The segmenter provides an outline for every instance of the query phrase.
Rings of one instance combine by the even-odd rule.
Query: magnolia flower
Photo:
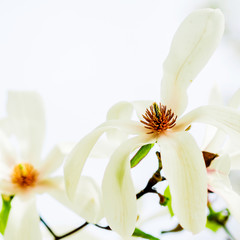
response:
[[[157,143],[160,147],[164,174],[168,181],[171,190],[173,211],[184,228],[197,233],[205,227],[206,219],[205,211],[207,202],[207,173],[202,154],[193,137],[186,130],[192,122],[203,122],[213,125],[234,136],[239,135],[240,131],[240,114],[233,110],[226,107],[212,106],[202,106],[180,118],[187,105],[187,89],[192,81],[205,65],[217,46],[222,36],[224,27],[224,18],[220,10],[206,9],[192,12],[181,24],[174,37],[169,54],[163,65],[164,72],[161,89],[161,104],[144,101],[135,102],[132,104],[124,102],[111,109],[107,121],[98,127],[82,139],[75,147],[66,160],[64,172],[66,189],[70,198],[74,197],[78,186],[81,173],[85,162],[99,138],[105,132],[109,133],[111,137],[117,133],[114,128],[125,134],[135,135],[127,140],[125,136],[121,136],[122,142],[115,150],[111,156],[110,161],[106,169],[102,185],[104,213],[111,228],[123,236],[129,236],[133,233],[137,217],[136,197],[130,171],[129,155],[137,148],[150,143]],[[128,120],[132,107],[136,110],[139,121]]]
[[[239,147],[234,146],[233,142],[231,140],[227,140],[227,137],[225,133],[219,130],[217,130],[212,137],[207,137],[204,150],[206,158],[211,160],[206,162],[207,167],[208,185],[208,189],[220,196],[225,200],[232,215],[240,222],[240,196],[232,188],[231,183],[229,179],[229,174],[231,169],[240,169],[240,158]],[[211,93],[209,103],[213,105],[223,105],[223,102],[219,93],[215,87]],[[233,95],[228,104],[229,107],[238,109],[240,106],[240,89]]]
[[[62,147],[56,146],[49,154],[44,161],[41,161],[41,153],[45,131],[45,122],[43,106],[39,95],[33,92],[10,92],[8,96],[7,109],[7,118],[1,121],[0,136],[0,152],[1,156],[0,161],[0,190],[1,194],[14,196],[11,209],[4,236],[4,240],[23,240],[42,239],[40,231],[39,218],[36,206],[36,194],[48,193],[52,196],[72,209],[87,220],[93,222],[98,222],[101,217],[101,199],[99,190],[91,178],[84,177],[80,179],[80,186],[74,203],[70,203],[65,193],[63,177],[59,176],[52,176],[52,173],[60,167],[65,156]]]

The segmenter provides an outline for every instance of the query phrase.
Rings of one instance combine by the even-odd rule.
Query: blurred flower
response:
[[[224,18],[220,10],[204,9],[192,13],[186,18],[177,31],[174,37],[169,54],[163,65],[164,72],[161,89],[161,103],[159,104],[148,101],[140,101],[132,103],[123,102],[116,105],[110,110],[107,121],[98,127],[79,142],[67,159],[65,166],[65,181],[68,194],[70,198],[74,197],[83,166],[93,147],[104,132],[108,132],[111,138],[118,137],[124,141],[113,153],[104,175],[102,188],[103,194],[104,213],[111,228],[123,236],[130,236],[134,230],[137,217],[136,197],[130,172],[129,155],[137,148],[149,143],[158,143],[160,147],[164,173],[169,183],[172,197],[172,204],[173,210],[181,225],[194,233],[201,231],[205,226],[206,220],[205,210],[207,201],[207,176],[206,169],[201,151],[192,136],[186,131],[191,123],[196,121],[211,124],[225,131],[231,135],[240,135],[240,114],[230,108],[215,106],[203,106],[192,111],[181,118],[177,119],[184,111],[187,105],[187,89],[192,81],[205,65],[217,46],[223,34]],[[128,120],[133,107],[136,111],[140,122]],[[127,140],[125,134],[137,135]],[[121,130],[121,136],[118,135]]]
[[[76,198],[74,203],[70,203],[66,196],[63,178],[62,176],[51,176],[62,164],[65,154],[63,146],[58,145],[50,152],[44,161],[41,161],[41,153],[45,132],[45,122],[44,111],[41,99],[39,95],[33,92],[10,92],[8,96],[7,109],[7,117],[1,121],[0,136],[0,152],[1,156],[0,161],[1,166],[0,171],[0,192],[5,195],[13,196],[12,205],[4,235],[4,239],[9,240],[23,240],[42,239],[40,231],[39,221],[39,217],[36,206],[36,194],[48,193],[72,209],[88,221],[95,222],[99,221],[101,217],[101,198],[99,189],[93,180],[86,177],[82,177],[77,191]],[[80,196],[81,201],[77,201]]]
[[[240,169],[240,161],[239,142],[237,147],[232,140],[233,139],[228,139],[226,134],[220,130],[216,130],[213,135],[209,134],[206,135],[205,144],[206,145],[204,149],[205,153],[207,152],[213,153],[216,155],[211,161],[207,163],[208,189],[222,197],[226,202],[231,214],[240,222],[240,196],[232,188],[231,183],[229,179],[229,174],[231,169]],[[221,95],[216,87],[212,90],[210,98],[209,104],[214,105],[222,105],[224,104],[222,100]],[[240,88],[232,97],[229,101],[228,106],[229,107],[237,109],[240,107]],[[211,132],[212,128],[208,127],[207,131]]]

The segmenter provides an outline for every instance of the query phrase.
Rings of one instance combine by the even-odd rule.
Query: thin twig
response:
[[[75,233],[83,228],[89,224],[90,223],[86,222],[75,229],[67,233],[60,236],[56,235],[53,231],[43,219],[44,218],[40,217],[40,220],[45,226],[52,235],[54,238],[54,240],[58,240],[69,236]]]

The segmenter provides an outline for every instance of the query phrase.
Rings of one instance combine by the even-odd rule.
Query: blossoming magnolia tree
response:
[[[221,162],[227,162],[226,157],[218,158],[207,169],[205,162],[213,160],[212,153],[202,153],[194,138],[189,132],[190,125],[195,122],[203,122],[214,126],[223,131],[233,139],[240,139],[240,113],[234,109],[227,107],[214,105],[202,106],[182,116],[187,106],[187,89],[196,76],[203,68],[213,53],[221,39],[224,29],[224,17],[220,10],[204,9],[191,13],[182,23],[174,36],[169,54],[163,65],[163,76],[161,84],[161,98],[160,103],[153,101],[136,101],[132,103],[123,102],[117,104],[110,109],[106,121],[83,138],[79,142],[67,158],[65,165],[65,177],[66,189],[70,199],[74,198],[84,164],[96,143],[103,133],[107,133],[110,141],[118,139],[120,143],[111,154],[109,163],[106,169],[102,185],[104,214],[111,229],[124,237],[131,236],[134,232],[137,216],[136,194],[131,174],[131,167],[133,167],[148,154],[153,145],[159,145],[158,158],[164,173],[164,177],[159,173],[159,181],[167,180],[170,190],[172,211],[177,218],[182,228],[197,233],[204,229],[207,221],[206,208],[208,204],[207,195],[207,189],[217,192],[216,187],[211,180],[213,176],[212,172],[221,171]],[[140,121],[130,120],[130,114],[134,108]],[[140,149],[130,161],[131,154],[140,147]],[[228,167],[223,174],[228,174]]]
[[[8,96],[7,109],[7,118],[0,120],[0,189],[2,196],[2,209],[0,213],[0,231],[6,240],[29,240],[42,239],[39,222],[42,222],[55,240],[66,238],[90,224],[105,231],[112,231],[118,234],[120,238],[128,239],[138,237],[153,240],[157,238],[140,230],[138,218],[140,211],[137,207],[137,200],[147,193],[153,193],[158,196],[160,205],[167,207],[169,214],[176,217],[179,223],[176,228],[166,232],[186,230],[196,234],[202,231],[206,226],[214,231],[222,227],[233,240],[233,237],[227,228],[226,224],[231,212],[235,219],[240,222],[240,196],[233,190],[228,176],[231,169],[240,169],[240,161],[239,144],[232,144],[240,141],[240,113],[238,109],[240,102],[240,91],[236,92],[227,107],[216,103],[219,96],[213,92],[209,105],[199,107],[183,115],[188,103],[187,90],[190,84],[205,65],[215,50],[221,39],[224,29],[224,17],[220,10],[214,9],[203,9],[191,13],[182,23],[174,36],[169,54],[163,65],[163,76],[161,84],[161,95],[160,100],[148,101],[121,102],[114,105],[108,112],[106,121],[80,140],[70,152],[64,144],[58,144],[45,159],[41,160],[41,153],[45,132],[45,121],[44,112],[40,96],[33,92],[10,92]],[[36,206],[37,195],[47,193],[83,218],[85,222],[75,229],[61,236],[56,235],[39,213]],[[156,150],[156,159],[158,163],[158,167],[147,183],[145,188],[136,194],[134,183],[131,174],[131,168],[136,167],[153,149],[153,145]],[[109,161],[105,171],[101,190],[91,177],[81,176],[84,165],[90,154],[97,156],[103,155],[108,157]],[[203,148],[198,146],[190,128],[195,122],[199,122],[214,126],[217,130],[213,138],[209,139]],[[220,195],[226,202],[229,209],[215,211],[209,196],[214,193]],[[66,161],[64,167],[65,185],[63,176],[57,176],[53,174],[63,163],[66,155]],[[164,193],[159,192],[154,186],[163,182],[168,183]],[[99,146],[100,137],[106,132],[107,141]],[[133,110],[137,113],[138,121],[131,120]],[[92,235],[85,233],[81,238],[96,239]],[[100,220],[105,217],[108,225],[104,225]]]

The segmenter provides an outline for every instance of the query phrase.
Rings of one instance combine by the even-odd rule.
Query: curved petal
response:
[[[86,220],[87,221],[93,223],[97,223],[103,218],[102,199],[101,192],[99,187],[93,179],[89,177],[81,176],[74,200],[70,201],[66,194],[64,182],[64,179],[61,177],[49,179],[49,183],[53,183],[48,185],[48,189],[44,190],[47,192],[54,198]]]
[[[228,105],[229,106],[233,108],[239,108],[240,106],[240,89],[238,89],[232,97],[229,102]]]
[[[29,162],[33,162],[38,160],[40,156],[41,151],[45,134],[45,119],[44,110],[41,98],[37,93],[33,92],[9,92],[8,97],[7,108],[8,118],[11,129],[12,134],[16,135],[18,141],[20,145],[20,150],[24,161]]]
[[[110,227],[119,234],[124,237],[131,236],[135,228],[135,224],[137,219],[137,215],[136,196],[134,187],[131,176],[130,169],[129,155],[131,154],[134,149],[149,142],[150,141],[141,137],[136,137],[131,139],[130,139],[120,145],[117,150],[113,154],[105,172],[102,185],[103,197],[104,214],[107,220]]]
[[[73,148],[73,145],[71,144],[58,144],[53,148],[47,156],[45,160],[39,168],[39,171],[41,175],[40,177],[44,177],[51,174],[52,173],[58,169],[62,164],[65,157],[70,153]]]
[[[201,122],[209,124],[214,126],[224,131],[228,134],[233,135],[231,136],[240,138],[240,112],[237,111],[228,107],[220,106],[203,106],[198,108],[197,108],[182,117],[181,119],[177,120],[176,126],[172,129],[175,131],[179,131],[183,130],[193,122]]]
[[[141,101],[136,101],[132,102],[132,104],[134,108],[134,110],[135,110],[139,120],[144,120],[142,116],[143,115],[145,114],[147,108],[148,108],[155,102],[151,100],[143,100]]]
[[[205,212],[207,204],[207,175],[204,160],[201,152],[192,136],[186,132],[182,132],[180,133],[174,133],[168,136],[161,136],[158,142],[160,146],[163,166],[163,170],[165,174],[169,184],[172,197],[172,204],[173,210],[183,228],[187,229],[194,233],[197,233],[204,229],[206,222],[206,216]]]
[[[217,130],[215,134],[204,149],[205,151],[215,153],[219,153],[220,149],[221,150],[226,139],[226,133],[220,130]]]
[[[162,103],[173,110],[176,115],[181,115],[184,111],[187,105],[187,89],[190,84],[205,65],[215,50],[222,37],[224,26],[224,17],[220,10],[216,9],[203,9],[191,13],[183,22],[178,29],[174,36],[169,54],[163,65],[163,72],[164,72],[161,84],[161,93]]]
[[[5,232],[4,237],[5,240],[31,240],[33,239],[40,240],[42,239],[40,231],[39,218],[36,207],[35,197],[27,200],[22,200],[17,197],[15,197],[12,202],[12,207],[10,212],[8,221]]]
[[[231,170],[240,170],[240,151],[236,151],[235,153],[231,154],[230,153],[231,165]]]
[[[144,128],[140,123],[132,121],[111,120],[104,123],[87,135],[82,139],[80,141],[75,147],[69,155],[66,160],[64,167],[64,172],[66,188],[68,195],[73,200],[78,184],[81,174],[83,168],[86,160],[91,152],[94,146],[102,134],[107,131],[112,129],[117,128],[132,134],[139,134],[146,130]]]
[[[128,102],[122,101],[124,102],[119,102],[111,107],[108,112],[107,115],[107,120],[130,120],[132,115],[133,109],[132,104]],[[119,143],[127,138],[127,134],[124,132],[117,129],[113,129],[109,131],[108,130],[107,135],[109,141],[113,141]]]
[[[228,155],[224,155],[221,157],[217,158],[213,161],[208,169],[208,185],[210,190],[214,192],[220,196],[225,200],[232,215],[240,222],[240,197],[237,193],[233,191],[228,176],[230,168],[230,159]]]

